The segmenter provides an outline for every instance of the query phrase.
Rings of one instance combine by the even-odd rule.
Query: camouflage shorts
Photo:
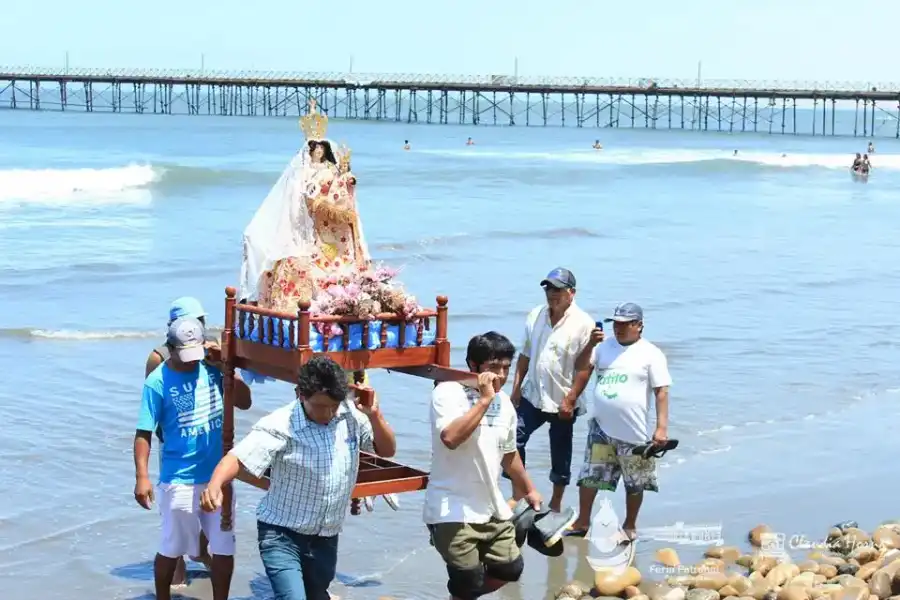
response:
[[[590,419],[588,424],[589,428],[585,453],[584,463],[579,474],[578,486],[610,491],[616,491],[620,477],[624,480],[626,493],[631,494],[646,491],[658,492],[656,468],[656,459],[632,455],[632,450],[638,445],[611,438],[602,431],[596,420]]]

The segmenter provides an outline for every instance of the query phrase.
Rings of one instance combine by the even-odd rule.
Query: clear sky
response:
[[[328,0],[316,3],[300,0],[158,0],[139,2],[124,0],[37,0],[5,2],[0,15],[4,26],[0,42],[0,65],[63,66],[68,50],[72,67],[130,67],[199,68],[204,54],[206,69],[347,72],[352,58],[354,73],[512,74],[517,56],[519,75],[579,75],[595,77],[646,77],[697,79],[697,62],[702,60],[702,78],[798,81],[854,81],[887,82],[898,79],[896,42],[900,37],[900,0],[870,0],[864,3],[830,0],[768,0],[744,1],[654,0],[632,1],[592,0],[452,0],[440,3],[402,0]]]

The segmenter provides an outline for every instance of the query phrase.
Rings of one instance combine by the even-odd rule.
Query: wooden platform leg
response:
[[[226,288],[225,317],[224,329],[222,333],[223,377],[223,423],[222,427],[223,457],[233,448],[234,438],[234,342],[233,338],[236,290],[232,287]],[[233,525],[232,505],[233,493],[232,483],[223,486],[223,503],[221,515],[221,531],[232,531]]]

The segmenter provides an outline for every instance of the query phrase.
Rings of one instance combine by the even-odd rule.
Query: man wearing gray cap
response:
[[[200,301],[193,297],[184,296],[174,300],[170,307],[167,326],[179,318],[186,317],[197,319],[205,329],[207,314]],[[170,357],[170,352],[167,344],[163,342],[152,350],[147,359],[145,367],[145,378]],[[203,563],[206,567],[210,568],[210,558],[208,553],[206,536],[200,533],[199,555],[190,557],[194,561]],[[187,583],[185,559],[181,556],[177,562],[173,583],[174,586],[181,586]],[[216,338],[205,330],[204,334],[207,350],[211,351],[213,355],[219,355],[218,342]],[[163,436],[161,427],[157,427],[156,433],[159,443],[158,453],[161,459],[163,452]]]
[[[135,483],[134,496],[139,505],[149,510],[157,494],[162,522],[162,536],[154,564],[155,596],[160,600],[170,600],[170,589],[179,557],[199,555],[201,530],[208,540],[211,558],[211,575],[214,600],[227,600],[233,568],[234,533],[221,531],[218,515],[200,511],[200,497],[222,455],[223,375],[215,362],[206,359],[203,324],[197,318],[181,317],[169,324],[166,343],[169,358],[147,377],[143,387],[142,402],[134,441]],[[161,428],[165,442],[159,466],[159,481],[156,494],[150,480],[148,467],[152,436],[157,427]],[[244,382],[235,379],[235,407],[245,409],[250,407],[250,391]]]
[[[532,310],[526,319],[525,336],[517,362],[511,399],[518,409],[517,447],[524,464],[527,443],[534,432],[545,424],[549,424],[549,434],[551,467],[550,478],[554,491],[548,504],[551,511],[560,512],[565,488],[570,483],[573,431],[576,416],[584,413],[584,408],[579,400],[585,385],[575,381],[575,367],[576,359],[589,342],[594,320],[575,303],[576,287],[575,275],[569,270],[561,267],[552,270],[540,283],[545,293],[546,302]],[[513,488],[515,500],[522,498],[526,492]]]
[[[669,391],[671,380],[665,355],[657,346],[643,338],[643,312],[640,306],[629,302],[617,306],[612,316],[604,321],[613,323],[615,337],[605,339],[601,328],[592,331],[590,343],[578,358],[576,380],[585,385],[590,378],[592,371],[596,371],[592,417],[589,421],[584,463],[579,475],[579,517],[572,526],[571,535],[584,536],[589,528],[592,508],[598,490],[615,491],[620,478],[624,480],[626,495],[626,517],[622,525],[623,532],[631,539],[635,539],[638,515],[645,491],[657,492],[656,459],[648,455],[634,454],[634,449],[650,442],[663,449],[668,439]],[[651,432],[648,422],[651,397],[655,398],[656,428]]]

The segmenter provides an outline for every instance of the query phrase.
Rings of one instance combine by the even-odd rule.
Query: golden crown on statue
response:
[[[346,144],[342,143],[339,149],[339,159],[338,157],[339,167],[343,173],[350,170],[350,162],[352,151]]]
[[[328,117],[322,114],[317,111],[315,98],[309,101],[309,113],[305,116],[300,118],[300,127],[308,141],[325,139],[328,123]]]

